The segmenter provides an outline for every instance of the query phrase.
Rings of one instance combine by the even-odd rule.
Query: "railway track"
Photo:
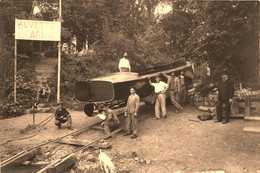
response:
[[[1,169],[3,173],[6,172],[10,172],[11,169],[16,167],[20,165],[24,162],[33,158],[40,153],[41,146],[42,147],[44,147],[50,144],[56,143],[59,145],[65,145],[59,142],[68,137],[77,137],[91,129],[103,121],[97,117],[92,123],[87,126],[75,131],[65,135],[52,140],[46,141],[38,145],[24,149],[24,150],[9,158],[1,163]],[[62,172],[66,169],[72,166],[76,161],[76,155],[81,151],[83,151],[99,141],[103,140],[123,130],[123,129],[120,125],[120,128],[107,135],[100,135],[92,140],[89,141],[83,145],[74,146],[72,151],[67,153],[66,155],[54,160],[54,161],[49,164],[40,170],[38,168],[38,173],[49,172]],[[145,106],[142,106],[140,110],[140,115],[143,115],[138,119],[140,120],[145,118],[151,115],[146,113],[151,110],[150,109],[146,110],[142,108]],[[119,109],[119,112],[123,113],[124,108],[120,111]],[[123,119],[123,116],[121,116],[120,119]]]

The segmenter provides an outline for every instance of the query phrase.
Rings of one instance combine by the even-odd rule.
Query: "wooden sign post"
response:
[[[58,60],[58,68],[59,66],[58,73],[58,85],[57,100],[61,99],[60,98],[60,77],[61,57],[61,52],[60,54],[61,48],[61,42],[60,44],[61,38],[61,18],[60,16],[60,21],[56,22],[50,21],[46,21],[28,20],[24,20],[16,19],[15,22],[15,50],[14,71],[14,101],[16,104],[17,100],[16,98],[17,96],[16,88],[17,82],[17,40],[30,40],[49,41],[59,41]],[[61,14],[61,10],[60,8],[60,12]],[[61,6],[61,1],[60,4]]]

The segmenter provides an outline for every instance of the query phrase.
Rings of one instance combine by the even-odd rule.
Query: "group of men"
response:
[[[180,77],[175,76],[175,72],[171,72],[171,76],[169,76],[164,73],[162,73],[156,76],[156,83],[152,83],[149,77],[149,83],[154,87],[154,91],[156,95],[155,110],[155,118],[153,119],[159,119],[161,118],[160,113],[161,111],[162,117],[162,118],[166,118],[167,113],[166,110],[166,91],[170,91],[170,97],[171,101],[174,106],[176,114],[177,113],[179,113],[187,103],[188,94],[188,88],[186,80],[185,71],[182,71]],[[162,79],[163,75],[167,79],[167,83],[163,82]]]
[[[154,92],[156,96],[155,103],[155,119],[165,118],[167,117],[166,104],[166,92],[169,91],[171,101],[175,109],[175,113],[179,113],[187,103],[188,92],[187,79],[185,71],[181,71],[180,77],[176,76],[175,72],[171,72],[171,76],[161,73],[155,77],[156,82],[152,83],[149,77],[149,84],[154,87]],[[218,88],[218,100],[216,108],[217,110],[217,122],[222,122],[222,105],[225,104],[225,119],[224,124],[229,122],[230,108],[234,94],[234,88],[233,83],[229,80],[227,72],[222,73],[222,82],[219,83]],[[137,121],[138,112],[139,108],[140,98],[136,93],[136,89],[134,87],[130,87],[130,94],[128,98],[125,113],[125,132],[124,136],[131,135],[132,140],[133,139],[138,137],[137,132]],[[101,114],[105,115],[104,122],[101,124],[104,128],[105,133],[108,134],[119,127],[120,122],[116,114],[104,104],[98,108]],[[71,125],[72,123],[71,116],[66,109],[62,107],[62,103],[58,102],[58,107],[55,113],[55,124],[61,129],[61,124],[67,122],[67,128],[72,130]],[[119,68],[120,72],[130,72],[131,70],[130,64],[127,58],[127,53],[124,53],[124,57],[120,60],[119,64]],[[162,81],[163,76],[167,79],[167,83]]]

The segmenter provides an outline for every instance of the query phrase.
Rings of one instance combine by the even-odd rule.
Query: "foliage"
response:
[[[13,90],[14,86],[13,78],[13,74],[9,76],[8,77],[5,82],[5,94],[6,98],[3,102],[2,107],[2,116],[7,117],[23,115],[25,109],[31,108],[31,107],[35,102],[37,89],[35,70],[33,65],[31,64],[33,60],[32,59],[26,60],[28,59],[20,59],[19,57],[18,62],[17,84],[17,104],[13,104],[14,92]]]
[[[25,113],[25,109],[21,104],[7,103],[2,104],[4,103],[0,104],[0,119],[3,119],[13,117],[19,116],[24,114]]]
[[[77,39],[77,46],[79,51],[84,46],[87,39],[90,49],[86,55],[81,57],[75,56],[62,56],[61,92],[72,98],[74,83],[79,80],[83,80],[101,75],[105,75],[109,73],[118,71],[118,62],[124,52],[128,52],[133,71],[146,67],[150,67],[171,62],[181,58],[200,64],[208,62],[210,66],[213,78],[218,75],[218,71],[227,69],[237,76],[249,76],[243,69],[248,61],[246,58],[255,58],[258,54],[258,42],[257,38],[258,34],[258,10],[259,2],[244,2],[234,1],[228,2],[202,1],[188,0],[190,1],[174,0],[163,1],[157,0],[139,0],[135,1],[127,0],[62,0],[62,42],[68,42],[75,35]],[[5,66],[12,69],[14,21],[15,17],[22,19],[55,20],[58,18],[58,4],[55,0],[33,1],[24,0],[17,2],[4,0],[0,2],[1,20],[5,21],[4,31],[6,40],[10,42],[9,48],[5,49],[8,55],[4,56],[0,55],[1,59],[6,62]],[[18,87],[19,101],[28,104],[33,97],[35,85],[34,83],[33,68],[26,71],[20,71],[23,76],[18,76]],[[172,12],[157,17],[154,13],[156,8],[159,3],[166,3],[172,5]],[[6,75],[11,77],[5,82],[8,89],[6,93],[12,101],[13,69]],[[57,74],[51,80],[50,87],[56,92]],[[32,14],[32,7],[36,5],[40,7],[41,12],[35,15]],[[45,54],[56,57],[57,52],[49,49]],[[21,46],[31,46],[24,42],[20,42]]]
[[[167,42],[169,41],[169,38],[166,32],[158,25],[151,25],[153,26],[148,26],[146,31],[136,36],[136,45],[138,45],[136,49],[137,54],[139,61],[138,63],[144,65],[142,66],[151,67],[155,65],[159,65],[171,63],[173,59],[168,57],[166,53],[168,48]]]
[[[105,63],[100,60],[102,59],[98,59],[95,55],[90,53],[81,57],[77,56],[62,56],[62,60],[61,65],[62,63],[61,74],[61,96],[65,98],[60,99],[64,99],[69,100],[73,100],[74,92],[74,85],[76,81],[78,81],[85,80],[90,78],[99,76],[102,73],[108,73],[108,71],[104,72],[102,72],[101,68],[100,67],[105,64]],[[57,86],[57,72],[56,72],[50,80],[49,78],[49,85],[51,88],[52,92],[52,96],[56,96]],[[106,69],[104,68],[104,70],[108,70]],[[56,70],[57,71],[57,67]]]
[[[161,23],[167,33],[170,33],[172,50],[182,57],[199,64],[204,62],[208,62],[212,71],[213,77],[218,75],[218,72],[224,69],[228,70],[236,76],[241,76],[242,72],[244,57],[242,57],[242,52],[248,43],[253,47],[257,44],[258,40],[251,37],[257,33],[258,6],[258,2],[241,2],[233,1],[235,2],[198,1],[186,1],[172,0],[173,9],[173,13],[169,14],[161,21]],[[257,57],[257,53],[249,55]]]
[[[17,102],[21,104],[25,108],[30,108],[33,104],[35,101],[37,90],[36,78],[35,73],[33,73],[27,69],[20,69],[17,76]],[[6,93],[8,101],[11,102],[13,101],[14,94],[13,89],[13,81],[12,79],[8,79],[10,80],[6,81],[7,85],[7,89]]]

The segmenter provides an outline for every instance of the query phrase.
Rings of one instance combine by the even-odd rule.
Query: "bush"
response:
[[[0,110],[1,114],[0,119],[8,118],[12,117],[16,117],[24,114],[25,112],[25,108],[20,104],[8,103],[2,104],[4,103],[0,104]]]
[[[35,61],[32,59],[18,59],[18,63],[17,84],[17,89],[16,87],[17,95],[17,104],[13,104],[14,96],[14,86],[13,75],[10,75],[8,79],[5,82],[5,98],[1,104],[0,105],[0,110],[2,118],[14,117],[19,116],[24,114],[25,110],[25,109],[29,109],[34,104],[36,100],[37,88],[37,84],[35,71],[35,67],[32,63]]]

